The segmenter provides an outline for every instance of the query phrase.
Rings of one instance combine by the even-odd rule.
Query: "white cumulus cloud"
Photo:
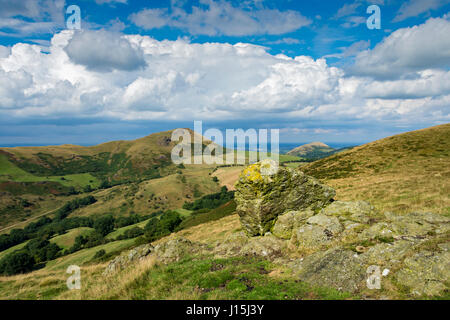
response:
[[[248,123],[262,120],[277,123],[301,123],[305,121],[316,121],[321,123],[345,121],[364,121],[372,123],[387,120],[402,123],[414,123],[420,120],[441,121],[450,116],[450,75],[446,69],[429,68],[418,71],[411,78],[386,80],[363,76],[347,76],[342,69],[327,65],[326,60],[302,56],[293,58],[283,55],[271,55],[264,47],[243,43],[233,45],[226,43],[191,43],[186,40],[159,41],[147,36],[122,34],[104,31],[91,31],[84,33],[66,30],[54,35],[47,53],[42,52],[39,46],[21,43],[9,48],[0,48],[0,116],[33,119],[39,118],[64,119],[71,118],[164,121],[186,121],[199,120],[230,121],[240,119]],[[95,39],[104,43],[104,51],[94,43]]]
[[[371,50],[367,50],[360,53],[356,56],[354,71],[357,73],[375,77],[396,77],[403,76],[409,73],[427,69],[445,67],[450,65],[450,22],[450,16],[447,15],[441,18],[430,18],[423,24],[411,27],[399,29],[394,32],[377,45]]]

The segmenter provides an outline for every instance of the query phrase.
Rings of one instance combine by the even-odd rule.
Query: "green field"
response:
[[[62,257],[55,260],[49,261],[46,265],[44,269],[50,271],[62,269],[66,269],[69,265],[78,265],[80,266],[88,262],[93,259],[96,252],[103,249],[108,254],[116,252],[119,252],[131,247],[134,243],[136,239],[127,239],[125,240],[115,241],[102,245],[91,248],[81,250],[67,256]]]
[[[0,252],[0,260],[4,258],[4,257],[10,253],[15,252],[13,251],[19,250],[25,247],[28,242],[29,241],[26,241],[24,242],[12,247]]]
[[[288,162],[284,163],[285,166],[291,168],[296,168],[304,165],[308,163],[306,162]]]
[[[82,227],[78,228],[72,229],[67,232],[67,233],[52,238],[50,241],[51,242],[56,244],[63,249],[68,249],[74,244],[76,236],[85,236],[93,232],[95,230],[92,228],[85,227]]]
[[[181,208],[173,210],[178,213],[184,218],[190,216],[193,211]]]
[[[4,155],[0,155],[0,181],[33,182],[39,182],[43,181],[56,182],[68,187],[72,186],[75,187],[82,187],[87,185],[91,185],[94,189],[100,185],[100,181],[95,177],[88,173],[77,174],[73,174],[61,176],[57,176],[39,177],[25,171],[15,165],[8,160]]]
[[[109,239],[114,239],[119,236],[124,234],[125,232],[126,231],[135,228],[135,227],[144,228],[146,224],[147,224],[149,220],[145,220],[135,224],[119,228],[109,234],[104,238]]]

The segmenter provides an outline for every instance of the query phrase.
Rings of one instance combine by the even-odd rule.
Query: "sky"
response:
[[[395,134],[450,122],[450,0],[351,0],[347,1],[255,0],[165,0],[24,0],[20,1],[0,0],[0,146],[67,144],[91,145],[107,141],[135,139],[152,133],[182,127],[193,128],[194,121],[203,121],[203,129],[279,129],[281,143],[321,141],[332,144],[361,144]],[[367,9],[374,4],[379,8],[380,28],[373,28],[373,10]],[[80,9],[80,28],[73,29],[76,11],[66,9],[74,5]]]

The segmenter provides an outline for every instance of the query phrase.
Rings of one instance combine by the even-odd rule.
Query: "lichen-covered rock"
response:
[[[254,256],[258,256],[273,260],[283,255],[287,245],[287,241],[282,240],[272,235],[268,234],[262,237],[253,237],[251,238],[247,237],[245,233],[241,232],[231,235],[214,248],[214,253],[216,257]]]
[[[316,286],[331,287],[348,292],[356,292],[363,287],[366,277],[366,270],[363,258],[351,251],[338,248],[340,249],[330,249],[326,251],[320,251],[298,260],[292,263],[291,267],[300,279]]]
[[[403,268],[396,273],[396,279],[398,283],[409,288],[412,294],[416,296],[424,296],[422,295],[434,296],[442,294],[444,291],[449,290],[450,274],[450,252],[433,252],[425,251],[417,253],[411,257],[405,259]]]
[[[177,261],[186,256],[194,254],[200,254],[209,251],[205,245],[198,243],[194,243],[187,239],[181,237],[166,241],[155,246],[151,244],[145,244],[132,249],[111,260],[102,275],[107,275],[126,268],[150,256],[155,257],[157,262],[166,263]]]
[[[234,257],[239,255],[243,246],[248,243],[249,239],[244,232],[238,232],[232,234],[226,238],[222,241],[218,242],[213,250],[215,255],[222,258]]]
[[[145,258],[154,251],[154,247],[150,244],[145,244],[132,249],[124,254],[118,256],[111,261],[110,261],[108,265],[102,274],[107,275],[113,273],[126,267],[137,261],[139,261]]]
[[[393,232],[397,235],[411,237],[422,237],[433,232],[439,226],[441,229],[450,226],[450,219],[440,215],[429,213],[412,213],[401,215],[396,214],[387,212],[385,214],[386,218],[390,223]]]
[[[276,170],[270,170],[265,167],[273,165],[270,160],[266,160],[259,163],[253,164],[243,170],[236,185],[235,199],[237,204],[237,209],[243,228],[249,236],[263,235],[267,232],[271,230],[278,216],[289,210],[299,210],[310,208],[314,210],[318,210],[329,204],[331,199],[335,196],[335,191],[331,188],[320,183],[314,178],[308,176],[298,170],[281,167]]]
[[[393,237],[394,233],[392,229],[390,224],[385,222],[379,222],[362,231],[358,236],[359,241],[360,240],[372,240],[378,238],[389,238]]]
[[[313,216],[306,221],[307,224],[320,226],[329,231],[333,234],[335,235],[341,232],[342,232],[343,228],[341,224],[340,223],[338,218],[333,216],[327,216],[323,214],[318,214],[314,216]]]
[[[340,233],[342,232],[343,228],[338,219],[333,216],[327,216],[323,214],[318,214],[308,218],[305,224],[299,226],[293,230],[294,233],[289,244],[291,248],[296,248],[301,251],[311,252],[316,251],[333,242]]]
[[[371,218],[375,216],[376,214],[374,207],[367,202],[363,201],[335,201],[321,210],[322,214],[336,216],[342,220],[346,220],[365,224],[369,223]]]
[[[167,263],[177,261],[189,255],[198,254],[203,252],[207,250],[206,246],[202,244],[198,243],[191,242],[190,240],[180,237],[181,238],[175,238],[159,244],[154,247],[154,255],[156,256],[157,260],[163,263]]]
[[[240,254],[245,256],[246,255],[252,255],[264,257],[270,260],[273,260],[282,256],[285,249],[287,245],[287,242],[277,238],[272,235],[267,235],[263,237],[256,237],[249,239],[248,243],[241,248]]]
[[[392,243],[381,243],[371,247],[366,251],[363,255],[366,260],[368,264],[381,266],[390,268],[402,262],[403,258],[407,256],[411,251],[411,249],[418,243],[404,240],[399,240]]]
[[[315,212],[310,209],[308,209],[301,211],[289,211],[279,216],[276,221],[272,230],[272,234],[279,238],[287,240],[291,238],[293,229],[297,228],[305,223],[307,219],[313,216]]]

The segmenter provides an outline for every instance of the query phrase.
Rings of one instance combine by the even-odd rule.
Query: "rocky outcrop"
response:
[[[108,275],[120,270],[127,268],[127,267],[151,256],[155,258],[157,262],[164,264],[180,260],[180,259],[190,255],[202,253],[202,251],[207,249],[204,244],[194,243],[187,239],[181,237],[172,239],[154,246],[151,244],[147,244],[139,246],[111,260],[103,273],[104,275]]]
[[[132,249],[132,250],[118,256],[111,261],[109,263],[103,273],[104,275],[108,275],[125,268],[132,264],[138,262],[136,261],[141,261],[147,257],[151,253],[154,251],[154,247],[150,244],[145,244]]]
[[[299,279],[318,286],[331,287],[350,292],[366,292],[372,290],[368,285],[368,277],[373,270],[380,270],[380,288],[395,288],[412,296],[428,296],[441,295],[449,291],[450,267],[450,219],[442,215],[430,213],[411,213],[407,214],[381,213],[365,201],[331,201],[335,191],[296,170],[281,168],[271,175],[262,175],[262,168],[268,163],[257,163],[246,168],[242,173],[236,187],[236,200],[244,233],[234,236],[238,241],[229,240],[217,246],[215,253],[224,256],[251,254],[268,257],[272,261],[280,261],[289,266]]]
[[[280,167],[272,160],[264,160],[262,162],[250,165],[242,172],[236,185],[235,199],[237,204],[237,212],[240,217],[242,225],[246,233],[251,236],[263,235],[272,228],[278,216],[289,210],[299,210],[310,208],[313,210],[319,210],[331,201],[335,195],[335,191],[331,188],[320,183],[315,179],[304,174],[300,171],[288,168]]]
[[[112,260],[105,271],[105,275],[152,255],[159,263],[169,263],[187,256],[208,254],[219,258],[242,256],[257,256],[288,268],[290,273],[298,279],[316,286],[329,287],[344,291],[373,297],[375,289],[382,290],[382,296],[401,298],[409,297],[440,296],[449,291],[450,267],[450,218],[443,215],[428,213],[397,214],[388,212],[382,214],[366,201],[331,201],[335,193],[332,189],[305,175],[296,169],[278,168],[270,160],[248,166],[242,173],[236,187],[236,200],[243,231],[234,232],[225,239],[206,245],[192,242],[182,238],[171,239],[154,246],[150,245],[140,246]],[[377,280],[379,286],[374,286],[373,279]]]

